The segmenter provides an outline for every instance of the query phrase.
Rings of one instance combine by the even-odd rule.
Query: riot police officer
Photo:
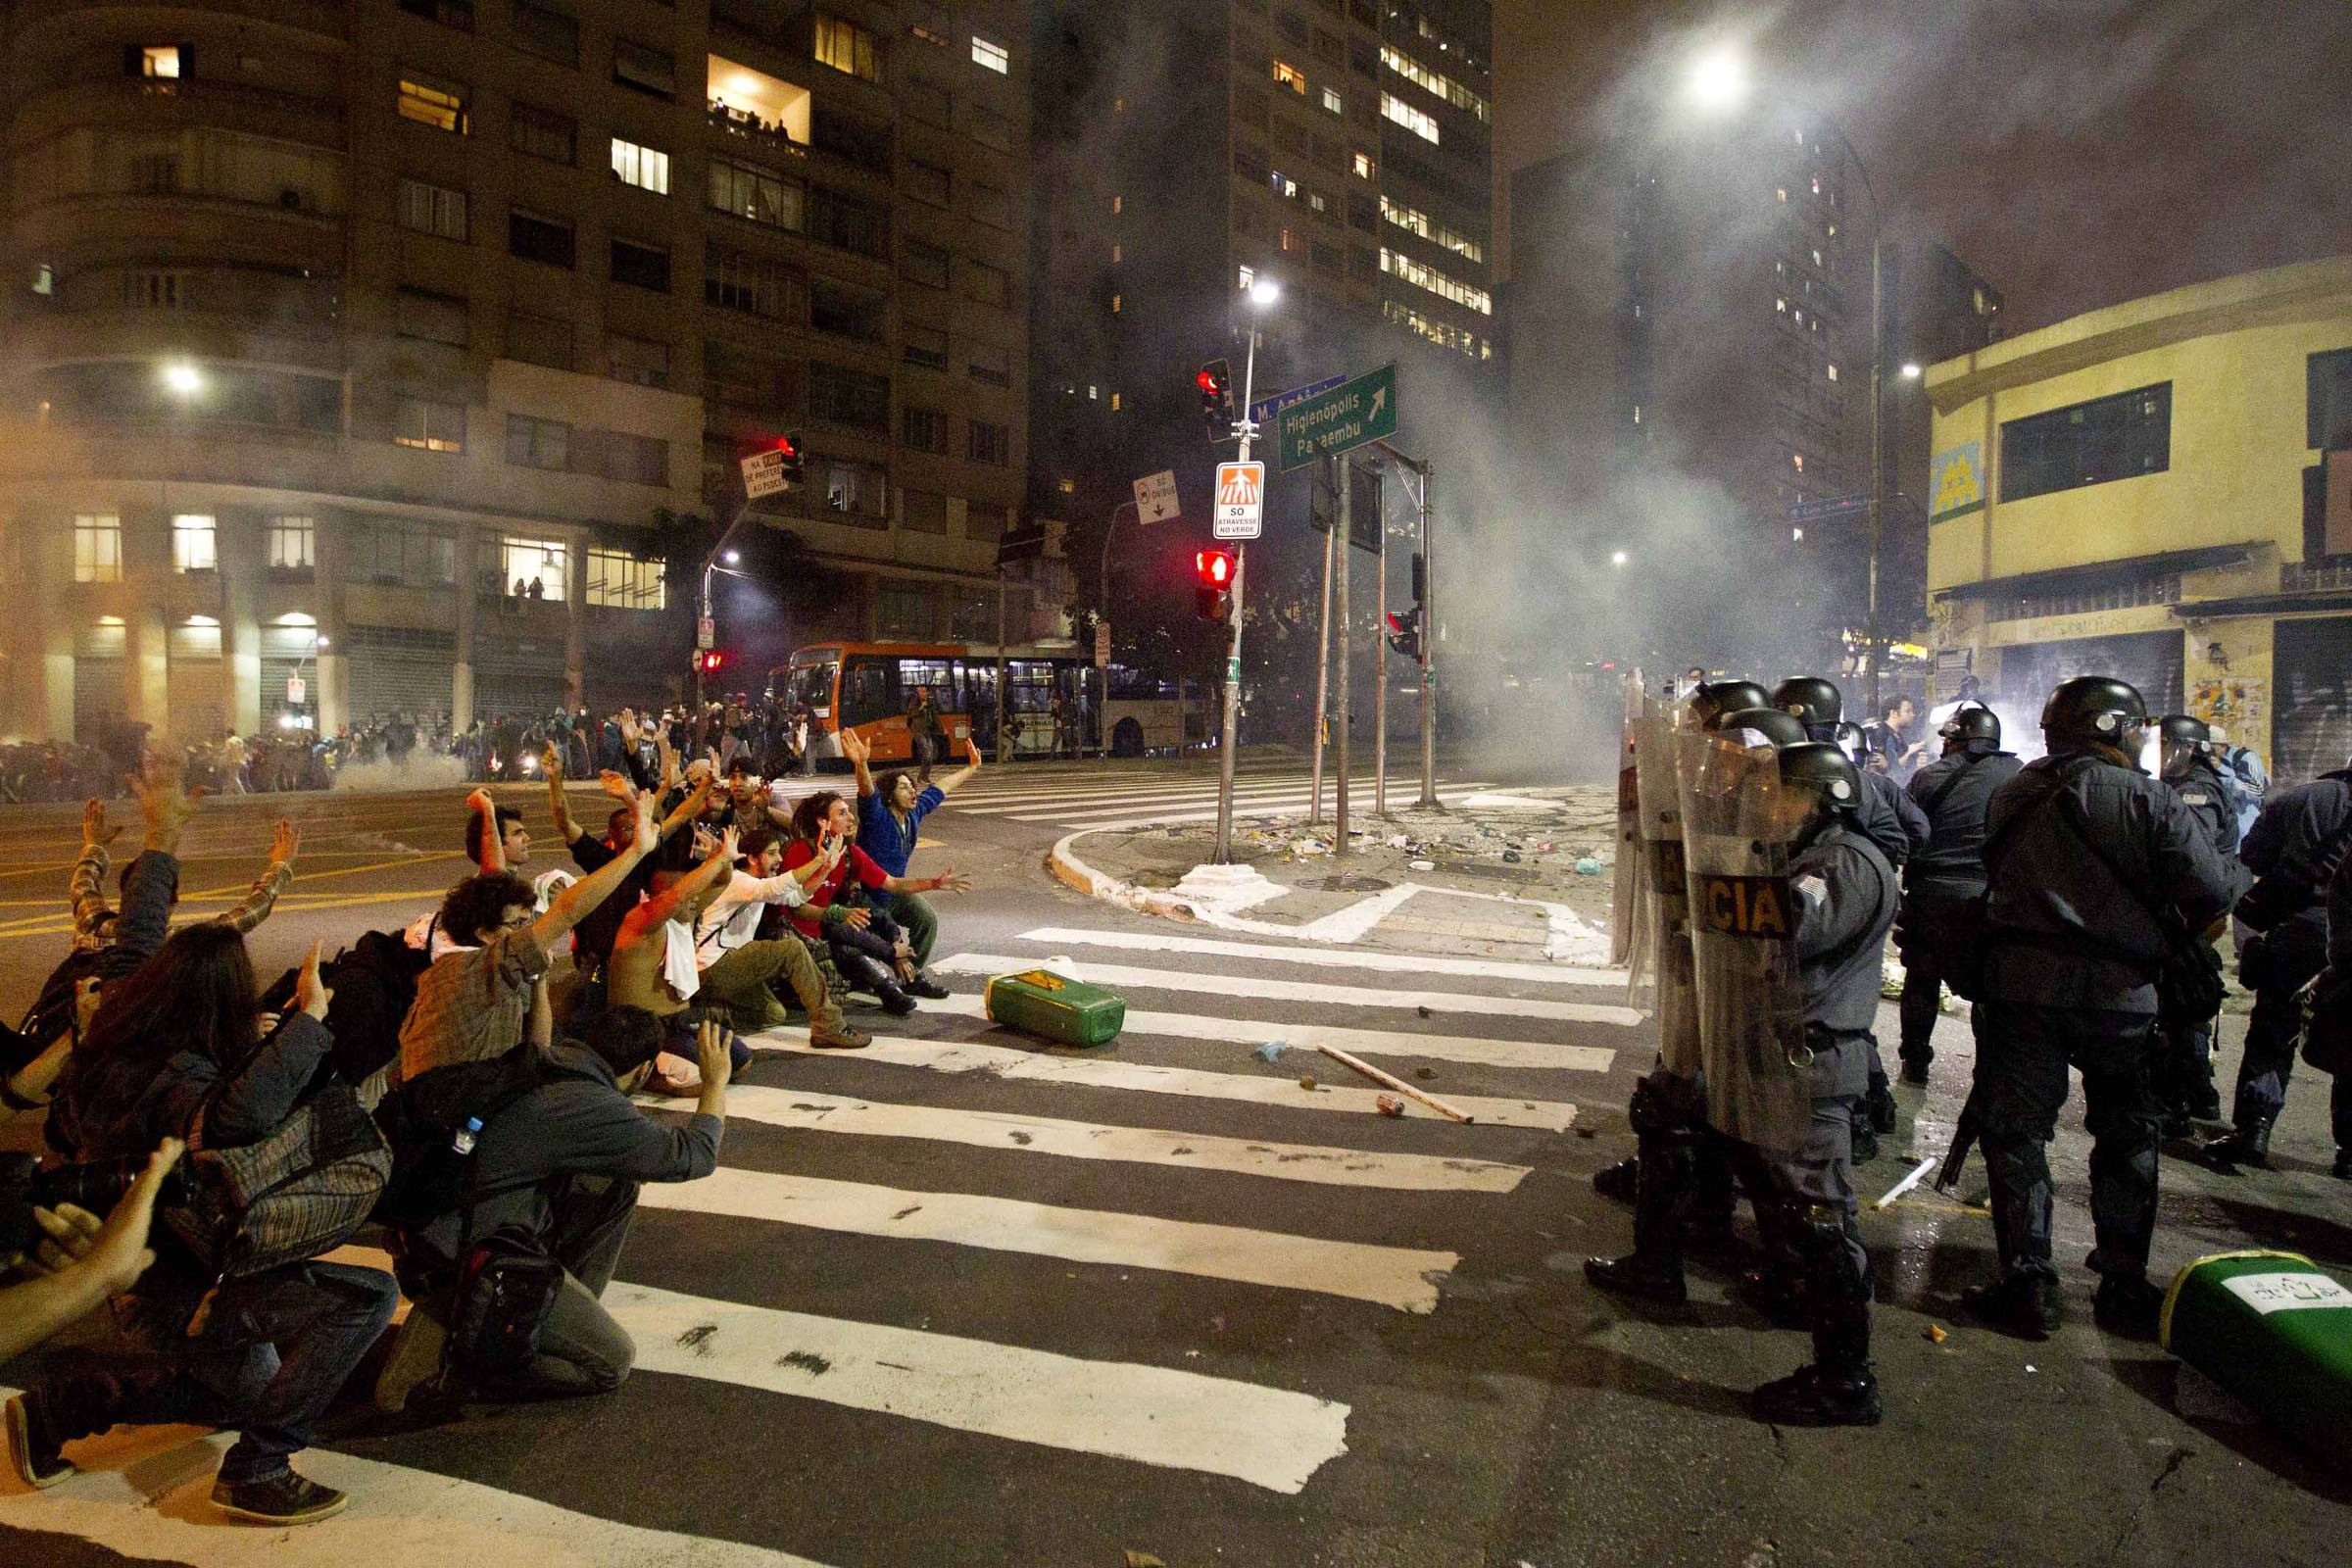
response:
[[[2236,854],[2239,836],[2234,795],[2216,764],[2212,732],[2203,719],[2175,713],[2157,720],[2160,755],[2159,774],[2207,831],[2219,855],[2229,858]],[[2158,1050],[2156,1087],[2167,1113],[2168,1132],[2183,1131],[2190,1120],[2218,1118],[2221,1109],[2210,1063],[2214,1017],[2181,1017],[2176,1007],[2161,1007],[2155,1033]],[[2220,959],[2208,944],[2198,956],[2219,969]]]
[[[1994,1326],[2037,1340],[2055,1329],[2061,1315],[2051,1237],[2053,1189],[2045,1151],[2068,1094],[2068,1067],[2081,1071],[2090,1134],[2098,1322],[2113,1333],[2152,1335],[2163,1297],[2145,1276],[2156,1214],[2161,1113],[2150,1081],[2158,975],[2182,945],[2205,934],[2242,891],[2242,873],[2215,853],[2211,838],[2172,791],[2137,768],[2147,715],[2137,690],[2119,680],[2083,675],[2062,683],[2046,702],[2040,721],[2049,752],[1996,791],[1987,810],[1985,934],[1973,1016],[1979,1051],[1971,1102],[1987,1167],[2002,1277],[1963,1293],[1969,1310]]]
[[[2002,750],[2000,720],[1989,709],[1975,707],[1956,710],[1941,725],[1942,756],[1913,776],[1907,793],[1930,821],[1930,844],[1904,866],[1905,894],[1896,935],[1905,965],[1899,1054],[1905,1081],[1927,1084],[1948,949],[1960,908],[1984,891],[1984,848],[1986,808],[1994,792],[2024,765],[2015,755]]]
[[[1714,728],[1716,720],[1726,713],[1768,708],[1770,704],[1769,696],[1759,683],[1743,679],[1703,682],[1694,688],[1689,700],[1691,712],[1703,727]]]

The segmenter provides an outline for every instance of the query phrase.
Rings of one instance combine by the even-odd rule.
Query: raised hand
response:
[[[730,1032],[716,1019],[707,1018],[699,1025],[697,1039],[698,1066],[705,1089],[726,1086],[730,1080],[732,1068]]]
[[[967,874],[956,872],[953,866],[948,866],[934,880],[935,891],[960,894],[969,890],[973,883]]]
[[[121,832],[120,826],[111,828],[107,825],[104,802],[94,796],[85,801],[83,808],[83,842],[85,848],[110,844]]]
[[[649,793],[638,796],[636,803],[636,816],[632,847],[639,856],[651,854],[659,845],[660,837],[654,814],[655,798]]]
[[[561,784],[565,776],[560,750],[550,741],[542,746],[540,760],[544,777],[553,783]]]
[[[320,944],[315,941],[298,974],[295,1002],[298,1008],[316,1020],[324,1021],[332,993],[320,974]]]
[[[863,763],[870,759],[872,744],[846,725],[839,732],[839,739],[844,756],[855,764]]]
[[[273,865],[291,865],[297,856],[301,841],[301,832],[290,820],[281,818],[273,824],[270,863]]]
[[[148,847],[169,852],[175,849],[179,834],[206,792],[202,786],[183,790],[181,786],[182,764],[179,759],[167,756],[151,756],[141,775],[125,777],[125,782],[139,801],[147,831]]]

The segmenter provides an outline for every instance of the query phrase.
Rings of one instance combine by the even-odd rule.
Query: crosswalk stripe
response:
[[[691,1297],[615,1281],[602,1301],[638,1343],[637,1368],[772,1392],[1045,1446],[1237,1478],[1279,1494],[1296,1494],[1323,1464],[1347,1451],[1348,1405],[1300,1393],[1140,1363],[1088,1360],[998,1343]]]
[[[1124,1027],[1133,1034],[1252,1046],[1280,1038],[1293,1047],[1310,1051],[1327,1044],[1359,1055],[1398,1056],[1484,1065],[1588,1072],[1607,1072],[1614,1050],[1553,1043],[1294,1023],[1129,1008]],[[985,1018],[984,999],[976,994],[960,994],[922,1004],[930,1013]]]
[[[957,805],[978,800],[992,805],[1027,802],[1075,801],[1125,796],[1177,794],[1216,789],[1218,781],[1213,774],[1197,774],[1132,782],[1108,782],[1057,787],[1011,785],[993,790],[980,785],[965,786],[951,797]],[[1237,774],[1237,787],[1253,788],[1288,782],[1307,782],[1308,776],[1304,771],[1271,771]]]
[[[1130,988],[1215,992],[1220,996],[1383,1008],[1426,1008],[1434,1015],[1478,1014],[1628,1026],[1643,1021],[1640,1010],[1622,1005],[1521,999],[1471,993],[1390,989],[1285,980],[1221,972],[1213,974],[1089,961],[1079,971],[1080,977],[1092,983]],[[1012,956],[965,953],[932,961],[933,972],[993,976],[1036,967],[1036,960]]]
[[[1348,1298],[1417,1313],[1435,1310],[1439,1280],[1460,1262],[1455,1252],[1334,1241],[1316,1237],[1040,1203],[992,1196],[921,1191],[723,1167],[694,1182],[647,1184],[640,1193],[641,1206],[775,1222],[845,1233],[941,1243],[1122,1267],[1142,1268]]]
[[[1095,830],[1113,830],[1130,827],[1180,825],[1214,820],[1218,812],[1207,810],[1128,816],[1100,822],[1091,816],[1073,820],[1064,813],[1010,814],[1004,820],[1055,823],[1069,821]],[[1301,794],[1295,798],[1276,801],[1237,803],[1233,810],[1236,816],[1273,815],[1297,809],[1308,805],[1308,796]],[[1476,786],[1465,785],[1458,788],[1441,791],[1438,799],[1444,804],[1457,804],[1464,792]]]
[[[1169,807],[1189,801],[1215,801],[1219,789],[1212,780],[1198,786],[1144,792],[1118,791],[1081,798],[1054,796],[1023,801],[989,802],[965,808],[1003,815],[1053,808],[1068,813],[1100,812],[1124,808],[1152,808]],[[1238,783],[1235,798],[1267,798],[1277,796],[1306,796],[1311,788],[1305,779],[1288,779],[1259,783]]]
[[[204,1564],[208,1568],[284,1568],[291,1563],[530,1564],[534,1568],[637,1568],[650,1563],[696,1568],[824,1568],[810,1558],[748,1544],[628,1525],[478,1483],[315,1446],[300,1455],[300,1467],[312,1480],[349,1492],[352,1502],[343,1514],[300,1530],[298,1544],[283,1531],[228,1524],[206,1501],[220,1455],[234,1440],[228,1433],[202,1435],[188,1426],[141,1426],[118,1429],[72,1450],[84,1471],[50,1491],[0,1495],[0,1525],[59,1533],[139,1561]]]
[[[1624,970],[1452,957],[1336,948],[1311,948],[1204,939],[1170,934],[1043,926],[1022,933],[1017,940],[1047,944],[1105,947],[1130,951],[1179,953],[1217,957],[1399,973],[1433,974],[1623,990],[1627,978]]]
[[[925,1140],[1056,1156],[1213,1170],[1317,1184],[1408,1191],[1511,1192],[1529,1173],[1529,1167],[1458,1158],[1234,1138],[988,1111],[867,1101],[850,1097],[738,1084],[728,1090],[728,1119],[818,1132]],[[655,1102],[685,1110],[691,1097]]]
[[[1000,809],[994,813],[1017,820],[1064,820],[1082,822],[1127,810],[1171,810],[1189,805],[1213,808],[1219,793],[1213,782],[1199,790],[1189,790],[1172,798],[1115,797],[1109,800],[1061,804],[1039,803]],[[1310,781],[1300,779],[1277,784],[1237,788],[1234,799],[1260,807],[1281,801],[1301,807],[1312,805],[1313,793]],[[1467,780],[1446,783],[1446,792],[1476,790],[1481,786]],[[1323,795],[1327,808],[1335,797],[1333,787],[1327,783]]]
[[[1167,1094],[1347,1113],[1379,1114],[1380,1091],[1318,1081],[1312,1090],[1302,1088],[1296,1077],[1226,1073],[1107,1058],[1063,1055],[972,1043],[951,1044],[899,1037],[878,1037],[873,1045],[854,1054],[856,1060],[953,1073],[982,1072],[1003,1080],[1047,1081],[1080,1087]],[[1451,1095],[1446,1100],[1484,1124],[1565,1131],[1574,1124],[1576,1105],[1560,1102]],[[764,1049],[800,1054],[821,1054],[805,1038],[778,1031],[750,1037],[750,1043]],[[1409,1118],[1443,1119],[1438,1113],[1406,1100],[1404,1115]]]

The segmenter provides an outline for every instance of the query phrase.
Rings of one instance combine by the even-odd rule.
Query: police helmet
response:
[[[1722,713],[1708,723],[1708,729],[1736,738],[1743,731],[1759,734],[1765,743],[1777,748],[1805,743],[1807,738],[1803,724],[1791,714],[1760,705],[1752,708]]]
[[[2141,694],[2128,683],[2110,677],[2078,676],[2061,683],[2045,702],[2040,724],[2047,739],[2082,744],[2105,744],[2134,751],[2136,747],[2127,741],[2127,732],[2144,726],[2147,717]]]
[[[2164,744],[2179,749],[2208,749],[2213,743],[2213,732],[2207,723],[2191,715],[2174,714],[2164,716],[2156,721],[2159,734]]]
[[[1947,743],[1988,742],[1997,747],[2001,739],[2001,727],[1999,717],[1988,708],[1977,706],[1960,708],[1948,716],[1938,731]]]
[[[1770,696],[1759,683],[1743,679],[1701,682],[1691,695],[1694,703],[1712,716],[1748,710],[1770,708]]]
[[[1815,792],[1832,808],[1848,814],[1858,811],[1862,801],[1862,782],[1854,762],[1836,745],[1809,741],[1783,747],[1778,755],[1779,778],[1784,787],[1801,787]]]
[[[1826,679],[1812,675],[1784,679],[1771,693],[1771,706],[1795,714],[1808,726],[1835,725],[1842,716],[1842,699],[1838,687]]]
[[[1835,744],[1851,759],[1860,760],[1866,748],[1866,737],[1861,726],[1850,721],[1840,721],[1835,725],[1832,738]]]

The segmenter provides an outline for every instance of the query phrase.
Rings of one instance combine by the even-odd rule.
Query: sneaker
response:
[[[1757,1419],[1775,1425],[1813,1426],[1873,1426],[1883,1420],[1883,1403],[1875,1378],[1870,1371],[1837,1372],[1810,1364],[1788,1377],[1759,1387],[1750,1396],[1750,1409]]]
[[[292,1526],[318,1522],[344,1510],[350,1500],[345,1493],[314,1483],[289,1468],[270,1477],[238,1484],[217,1479],[211,1494],[214,1504],[232,1517],[270,1525]]]
[[[855,1050],[866,1048],[874,1042],[871,1034],[844,1023],[835,1029],[812,1025],[809,1037],[810,1048],[818,1050]]]
[[[376,1408],[387,1413],[403,1411],[413,1391],[438,1376],[447,1335],[445,1326],[420,1304],[414,1305],[396,1334],[392,1350],[374,1385],[373,1399]]]
[[[1962,1292],[1962,1304],[1973,1315],[1993,1329],[2032,1341],[2045,1341],[2060,1325],[2062,1317],[2057,1281],[2045,1276],[2021,1272],[2008,1274],[1994,1284],[1970,1287]]]
[[[1687,1284],[1680,1269],[1669,1269],[1634,1254],[1623,1258],[1587,1258],[1584,1264],[1585,1274],[1593,1285],[1612,1294],[1667,1304],[1681,1304],[1688,1299]]]
[[[952,993],[925,974],[919,974],[912,979],[904,982],[903,988],[908,995],[925,1000],[948,1000]]]
[[[2120,1337],[2137,1340],[2153,1340],[2157,1335],[2165,1294],[2142,1276],[2113,1275],[2103,1279],[2094,1297],[2094,1319],[2100,1328]]]
[[[8,1449],[16,1473],[26,1485],[41,1491],[57,1485],[76,1473],[75,1465],[62,1456],[62,1445],[49,1438],[35,1403],[38,1394],[28,1393],[10,1397],[4,1408]]]

